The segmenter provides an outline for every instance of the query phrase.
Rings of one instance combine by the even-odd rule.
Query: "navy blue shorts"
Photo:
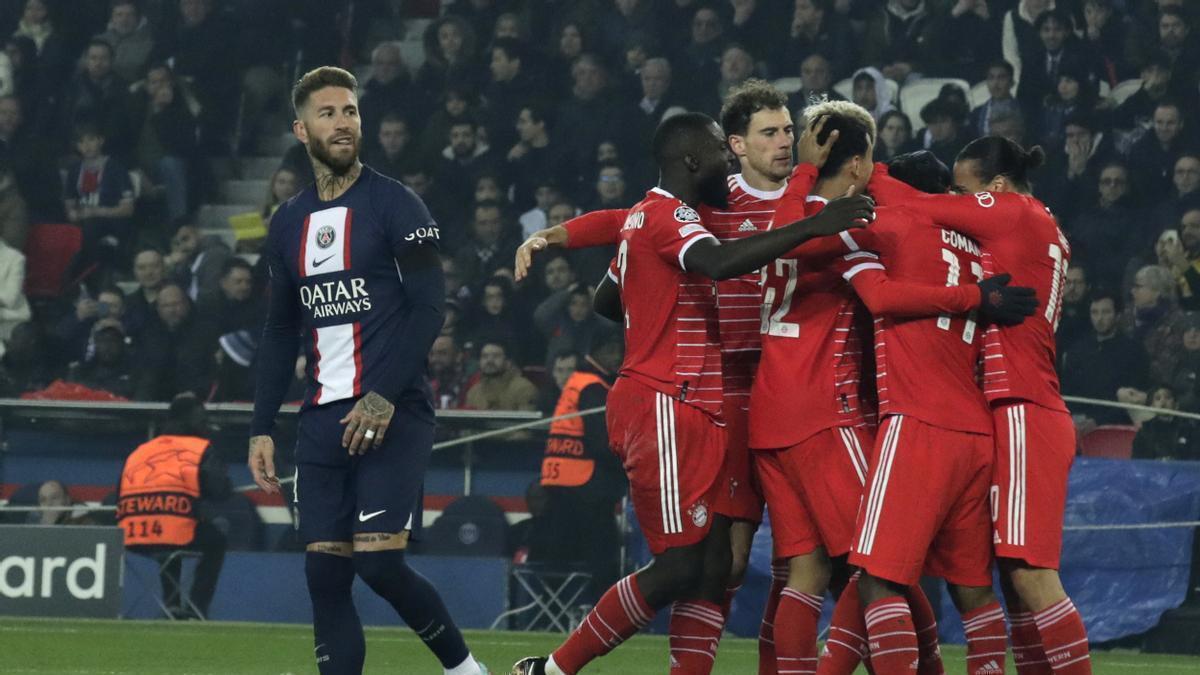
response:
[[[365,454],[351,457],[341,443],[345,426],[338,422],[353,408],[354,400],[346,400],[307,410],[300,415],[296,453],[295,507],[299,537],[305,544],[320,541],[349,542],[355,533],[397,533],[408,530],[417,535],[421,527],[423,481],[433,444],[434,424],[428,415],[406,410],[406,403],[398,404],[381,447],[369,449]]]

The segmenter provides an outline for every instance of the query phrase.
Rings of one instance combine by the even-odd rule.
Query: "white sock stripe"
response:
[[[1043,625],[1049,625],[1049,622],[1056,621],[1076,611],[1073,605],[1068,600],[1066,605],[1059,604],[1045,610],[1035,616],[1035,623],[1040,627]]]
[[[968,661],[975,661],[979,659],[991,657],[1003,657],[1007,654],[1004,650],[998,652],[974,653],[970,653],[966,656]]]
[[[964,628],[969,632],[979,629],[996,622],[1002,622],[1004,617],[1000,610],[996,610],[964,622]]]
[[[794,657],[776,656],[777,660],[790,661],[817,661],[819,657]]]
[[[1085,654],[1081,656],[1065,662],[1051,665],[1052,670],[1056,672],[1070,665],[1086,660],[1090,660],[1090,654]]]
[[[922,628],[915,631],[918,635],[932,630],[936,630],[938,626],[934,623]]]
[[[1039,631],[1043,631],[1048,628],[1057,624],[1066,619],[1071,614],[1067,613],[1058,617],[1044,621],[1039,620],[1037,627]]]
[[[785,588],[781,593],[781,595],[797,600],[819,611],[823,603],[823,597],[821,596],[806,593],[789,588]]]
[[[972,638],[967,638],[972,642],[977,643],[985,641],[994,640],[1008,641],[1007,635],[999,635],[997,636],[984,636]]]
[[[1083,644],[1087,644],[1088,640],[1086,637],[1069,644],[1056,647],[1052,649],[1046,649],[1045,652],[1048,656],[1051,654],[1070,649],[1071,648]]]
[[[615,643],[619,643],[623,639],[621,635],[615,630],[597,613],[594,618],[609,631],[612,635]]]
[[[670,652],[684,652],[702,654],[711,660],[715,658],[715,655],[707,651],[698,649],[678,647],[671,647]]]
[[[690,640],[702,642],[713,643],[719,642],[719,639],[711,636],[699,635],[693,635],[674,633],[669,634],[669,638],[673,640]]]
[[[712,618],[723,620],[724,616],[719,610],[712,609],[704,605],[692,602],[677,602],[673,604],[673,609],[687,609],[692,611],[710,616]]]
[[[1065,608],[1069,608],[1073,609],[1074,607],[1073,603],[1069,597],[1067,597],[1039,612],[1033,614],[1034,618],[1040,615],[1043,615],[1049,612],[1061,610]]]
[[[865,642],[867,638],[845,628],[831,625],[829,628],[830,632],[835,631],[841,632],[846,634],[858,640]]]
[[[877,606],[864,612],[864,617],[869,623],[872,618],[885,613],[890,614],[898,612],[904,614],[911,615],[911,610],[905,601],[901,600]]]
[[[628,618],[636,625],[641,627],[649,623],[653,619],[653,614],[642,609],[642,603],[639,601],[638,596],[633,587],[633,581],[631,576],[627,576],[618,583],[619,592],[623,593],[628,600],[627,613]]]
[[[723,622],[714,620],[712,618],[687,612],[688,611],[673,610],[672,614],[698,621],[715,629],[719,630],[723,630],[724,626]]]
[[[888,620],[907,617],[911,619],[911,614],[907,611],[898,610],[882,614],[877,614],[871,617],[866,617],[866,624],[869,629],[882,622]]]
[[[600,633],[592,623],[591,618],[593,617],[589,616],[584,623],[602,643],[611,648],[615,646],[611,641]]]
[[[879,656],[892,653],[910,652],[915,653],[919,652],[918,648],[907,647],[876,651],[869,652],[873,658]]]
[[[826,640],[826,645],[833,644],[839,645],[856,654],[860,657],[864,657],[865,641],[859,648],[841,641],[830,638]]]
[[[904,635],[913,635],[914,633],[907,631],[893,631],[889,632],[877,634],[873,634],[870,636],[872,640],[888,637]]]

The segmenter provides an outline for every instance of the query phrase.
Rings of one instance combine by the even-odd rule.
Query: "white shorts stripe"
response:
[[[1018,546],[1024,545],[1026,489],[1026,479],[1025,406],[1015,404],[1007,409],[1009,440],[1008,512],[1006,522],[1007,530],[1005,538],[1008,544]]]
[[[872,482],[867,514],[858,550],[862,555],[870,555],[883,508],[886,491],[902,425],[903,416],[896,415],[889,418],[890,424],[880,453],[878,470]]]
[[[677,451],[675,440],[674,409],[671,398],[661,393],[656,393],[657,405],[659,467],[660,471],[660,500],[662,512],[664,534],[677,534],[683,531],[679,502]]]
[[[867,468],[853,430],[845,427],[839,427],[838,430],[842,438],[844,444],[850,457],[850,461],[855,470],[861,484],[865,485]]]

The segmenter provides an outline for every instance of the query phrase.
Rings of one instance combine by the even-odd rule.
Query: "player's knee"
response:
[[[905,588],[898,584],[863,573],[858,582],[861,603],[865,606],[893,596],[902,596]]]
[[[311,594],[342,593],[348,593],[354,580],[355,572],[354,562],[348,557],[310,551],[305,554],[305,572],[307,585]]]
[[[412,573],[402,550],[388,550],[386,551],[356,551],[353,556],[353,566],[355,571],[369,587],[375,589],[387,584],[398,577],[403,577]]]
[[[949,589],[952,600],[957,610],[961,613],[969,612],[991,604],[997,600],[995,594],[990,586],[978,587],[969,587],[950,584]]]
[[[832,568],[829,558],[819,549],[813,553],[792,558],[789,562],[789,573],[787,586],[805,593],[822,595],[829,586],[832,573]]]
[[[1056,570],[1030,567],[1026,566],[1018,566],[1010,569],[1008,573],[1012,586],[1025,604],[1035,611],[1050,605],[1062,599],[1066,595]]]

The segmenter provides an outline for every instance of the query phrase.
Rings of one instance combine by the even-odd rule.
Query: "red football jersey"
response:
[[[746,408],[754,375],[758,365],[761,343],[759,326],[761,301],[760,274],[755,272],[740,277],[716,282],[724,392],[730,403]],[[768,229],[776,203],[785,190],[763,192],[750,187],[739,173],[728,178],[730,190],[728,209],[718,209],[702,206],[699,210],[704,226],[722,242],[733,241]],[[563,223],[568,232],[568,248],[615,244],[629,211],[605,210],[584,215]]]
[[[1070,248],[1054,217],[1040,201],[1032,197],[1015,193],[997,193],[983,192],[972,195],[936,195],[923,193],[887,175],[885,169],[876,168],[869,190],[880,204],[893,203],[902,204],[977,240],[984,249],[983,266],[987,276],[1003,273],[1012,274],[1012,285],[1035,288],[1040,305],[1039,311],[1020,325],[1008,327],[991,326],[986,333],[984,347],[984,393],[989,401],[1022,400],[1060,411],[1068,411],[1061,397],[1055,365],[1055,331],[1061,316],[1062,291],[1070,256]]]
[[[990,410],[976,379],[983,332],[977,326],[974,313],[909,319],[880,316],[874,317],[876,382],[880,415],[907,414],[935,426],[952,430],[991,434],[993,424]],[[970,238],[935,224],[932,220],[902,207],[879,207],[871,227],[855,232],[847,242],[852,251],[846,262],[852,265],[843,276],[852,283],[885,267],[892,280],[951,286],[973,284],[984,276],[980,245]],[[877,254],[881,263],[859,263],[859,247]]]
[[[841,245],[839,239],[851,236],[845,233],[840,237],[824,237],[808,242],[763,269],[763,302],[761,310],[762,357],[752,390],[750,410],[750,447],[765,449],[789,447],[820,431],[831,427],[865,425],[873,416],[873,406],[860,398],[864,337],[870,329],[869,315],[842,277],[839,266]],[[827,201],[817,197],[807,197],[805,216],[818,213]]]
[[[655,188],[631,209],[620,232],[616,265],[616,274],[624,305],[626,354],[620,373],[719,419],[723,403],[716,295],[713,280],[687,272],[683,262],[686,251],[700,239],[716,238],[702,223],[697,212],[666,191]]]

